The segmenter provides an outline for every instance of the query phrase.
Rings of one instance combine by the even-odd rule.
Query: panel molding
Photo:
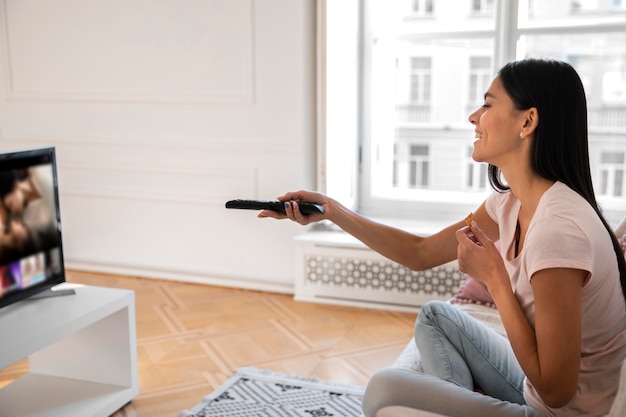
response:
[[[154,92],[159,88],[146,88],[157,85],[147,84],[144,90],[130,91],[122,86],[124,82],[110,77],[108,81],[114,85],[107,90],[98,89],[101,85],[92,80],[92,86],[79,86],[77,81],[74,88],[58,88],[57,83],[48,82],[45,89],[35,86],[31,87],[17,85],[18,73],[25,72],[20,69],[17,57],[20,47],[17,43],[17,35],[11,33],[10,3],[13,1],[28,13],[28,5],[24,6],[25,0],[0,0],[0,47],[5,55],[6,77],[6,99],[13,101],[41,101],[114,102],[126,103],[131,102],[166,103],[183,105],[188,104],[254,104],[256,71],[255,60],[256,53],[255,32],[255,0],[237,0],[243,13],[238,13],[237,17],[242,23],[238,33],[243,32],[241,49],[231,48],[239,52],[237,58],[243,65],[238,66],[240,79],[235,83],[228,79],[230,85],[225,87],[227,80],[212,80],[214,85],[209,87],[186,89],[191,91],[177,91],[173,88],[166,91]],[[181,78],[174,82],[185,83],[187,73],[181,73]],[[223,78],[232,76],[225,68],[221,68]],[[128,71],[127,75],[132,84],[133,75]],[[204,65],[214,65],[212,61]],[[203,74],[208,78],[212,74]],[[204,1],[205,6],[211,2]],[[220,8],[217,4],[211,7]],[[38,6],[30,5],[34,9]],[[145,49],[139,46],[140,51]],[[144,80],[148,77],[140,77]]]
[[[77,141],[53,141],[57,151],[57,162],[61,195],[89,198],[115,199],[137,201],[151,201],[184,204],[217,205],[222,206],[232,193],[258,198],[259,171],[260,167],[258,162],[246,165],[245,161],[253,158],[242,158],[240,149],[231,149],[239,152],[240,164],[228,164],[223,161],[232,160],[230,152],[216,152],[214,147],[201,145],[185,147],[175,144],[112,143],[108,142],[88,143]],[[1,150],[17,150],[51,146],[44,140],[3,140]],[[210,160],[199,158],[190,163],[188,157],[199,153],[213,156]],[[126,159],[112,157],[115,153],[126,155]]]
[[[118,136],[76,135],[67,135],[61,136],[46,134],[11,134],[4,138],[0,127],[0,142],[3,148],[21,149],[25,147],[57,146],[96,147],[104,147],[130,149],[191,151],[202,151],[232,153],[239,155],[252,155],[257,157],[261,154],[284,155],[298,154],[300,150],[298,144],[293,141],[278,141],[268,138],[254,138],[254,140],[221,138],[207,138],[206,142],[191,142],[195,139],[182,139],[173,137],[152,139],[139,137]]]

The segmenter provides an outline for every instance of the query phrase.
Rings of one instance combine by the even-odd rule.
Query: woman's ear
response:
[[[538,119],[538,110],[534,107],[532,107],[525,111],[524,123],[521,132],[521,137],[526,137],[532,135],[536,129],[538,125],[539,120]]]

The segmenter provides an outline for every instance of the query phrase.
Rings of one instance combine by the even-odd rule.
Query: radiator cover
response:
[[[299,300],[365,307],[409,311],[417,311],[422,304],[432,299],[445,300],[450,299],[456,292],[465,277],[459,270],[456,261],[439,267],[423,271],[413,271],[378,254],[344,233],[332,232],[313,232],[296,237],[296,269],[295,298]]]

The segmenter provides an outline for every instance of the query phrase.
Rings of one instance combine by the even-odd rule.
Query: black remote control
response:
[[[261,210],[266,209],[284,213],[285,211],[284,203],[279,201],[267,200],[253,200],[238,199],[234,200],[226,201],[226,208],[233,209]],[[297,202],[300,210],[304,214],[319,214],[324,213],[324,207],[318,204],[303,202]]]

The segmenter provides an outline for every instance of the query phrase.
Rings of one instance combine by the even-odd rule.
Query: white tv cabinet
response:
[[[75,294],[27,300],[0,309],[0,369],[28,356],[29,373],[0,389],[0,417],[50,417],[54,416],[107,417],[132,400],[138,393],[137,359],[134,291],[81,285],[61,284],[54,289],[75,288]]]

